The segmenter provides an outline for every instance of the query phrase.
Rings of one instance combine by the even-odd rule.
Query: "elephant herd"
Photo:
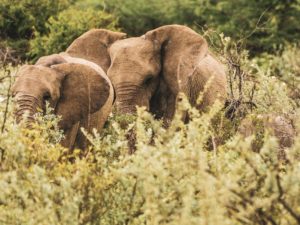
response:
[[[64,131],[65,137],[61,144],[69,149],[78,148],[84,149],[89,143],[79,128],[82,127],[89,132],[94,128],[100,131],[114,107],[117,113],[126,114],[134,114],[137,106],[143,106],[157,118],[163,119],[166,123],[172,119],[174,115],[179,92],[184,93],[191,104],[199,110],[203,110],[214,103],[217,99],[224,103],[226,96],[226,79],[225,68],[209,50],[206,40],[200,35],[188,27],[177,25],[166,25],[150,31],[139,37],[127,38],[125,33],[111,31],[103,29],[93,29],[85,33],[75,40],[64,52],[42,57],[33,65],[22,66],[17,75],[17,79],[13,87],[13,93],[17,105],[15,114],[17,122],[21,121],[25,113],[29,122],[34,120],[34,115],[39,108],[45,111],[46,101],[50,104],[56,114],[62,116],[58,126]],[[200,92],[204,92],[202,102],[198,104],[197,99]]]

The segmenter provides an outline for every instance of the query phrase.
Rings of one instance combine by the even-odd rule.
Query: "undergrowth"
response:
[[[37,115],[37,122],[27,129],[24,125],[16,125],[13,118],[13,104],[7,90],[13,80],[14,69],[7,67],[1,72],[0,99],[0,125],[4,124],[0,137],[0,224],[171,224],[175,225],[210,224],[276,224],[280,225],[300,224],[300,139],[298,134],[292,147],[285,149],[286,161],[278,158],[278,141],[267,129],[259,130],[264,135],[255,135],[245,138],[238,134],[237,130],[241,120],[250,113],[255,116],[262,114],[298,115],[297,103],[290,95],[287,85],[267,72],[268,69],[247,58],[247,54],[239,52],[230,40],[220,36],[223,51],[220,58],[227,66],[229,78],[228,103],[229,109],[224,109],[223,104],[217,103],[207,112],[202,113],[191,107],[184,97],[170,126],[166,128],[161,121],[156,120],[142,108],[138,108],[136,117],[112,116],[102,133],[86,134],[92,144],[83,154],[78,150],[70,152],[59,144],[63,134],[57,128],[58,118],[51,114],[51,110],[45,115]],[[135,144],[136,150],[134,154],[128,154],[127,133],[133,128],[136,135]],[[257,137],[261,138],[259,152],[252,151],[252,143]],[[181,120],[181,113],[188,110],[190,122],[185,125]],[[293,121],[296,131],[300,131],[297,119]],[[124,121],[130,125],[124,127]]]

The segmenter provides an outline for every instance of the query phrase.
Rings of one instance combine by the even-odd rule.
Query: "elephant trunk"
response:
[[[135,100],[137,98],[138,94],[138,87],[137,87],[134,85],[125,83],[120,86],[116,85],[116,97],[115,106],[118,113],[125,114],[135,114],[136,112],[136,105],[138,105]]]
[[[16,122],[19,123],[25,118],[27,123],[31,123],[34,122],[34,116],[36,113],[38,108],[42,108],[41,107],[37,98],[33,96],[24,94],[17,94],[16,99],[16,108],[15,112]]]
[[[121,113],[122,114],[135,114],[136,112],[136,108],[134,104],[132,104],[132,102],[124,100],[118,100],[117,98],[116,103],[116,108],[117,112]]]
[[[126,114],[135,114],[137,110],[137,106],[141,107],[145,107],[147,111],[148,109],[149,111],[149,102],[148,98],[144,99],[140,98],[142,99],[139,101],[134,100],[134,98],[123,99],[117,98],[115,104],[117,111],[118,112]],[[139,94],[134,95],[135,96]]]

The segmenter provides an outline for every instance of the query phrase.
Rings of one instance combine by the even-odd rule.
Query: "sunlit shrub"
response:
[[[218,58],[226,65],[228,82],[228,98],[231,107],[234,107],[234,113],[239,117],[243,117],[247,114],[253,112],[264,113],[285,114],[292,113],[295,108],[295,102],[290,98],[288,89],[286,83],[269,71],[270,67],[263,67],[260,62],[261,58],[258,60],[249,58],[249,52],[243,48],[229,37],[226,37],[222,34],[220,35],[212,30],[208,30],[204,34],[211,44],[213,50],[218,54]],[[290,66],[290,68],[296,69],[296,66]]]
[[[275,55],[265,54],[260,57],[255,59],[257,62],[265,72],[279,79],[285,83],[283,85],[287,86],[289,96],[295,101],[298,106],[300,105],[299,98],[300,100],[300,59],[299,46],[296,45],[292,46],[287,46],[282,52]]]
[[[274,220],[278,224],[295,224],[294,213],[299,213],[297,206],[300,200],[298,194],[300,186],[299,175],[299,141],[288,151],[289,163],[285,165],[278,160],[276,150],[277,142],[273,137],[266,135],[260,153],[251,152],[251,137],[243,140],[238,136],[226,141],[225,145],[217,146],[212,151],[206,148],[208,140],[212,137],[213,129],[211,122],[221,109],[221,105],[217,104],[206,113],[202,114],[190,107],[184,100],[181,110],[189,110],[191,117],[190,124],[184,124],[181,120],[180,109],[168,129],[162,127],[160,121],[156,121],[149,113],[139,108],[135,124],[137,135],[136,152],[132,155],[127,155],[126,131],[119,126],[117,122],[112,122],[111,126],[118,138],[108,135],[103,136],[96,133],[87,136],[93,145],[85,151],[85,156],[76,156],[78,150],[65,154],[65,150],[57,142],[62,134],[56,128],[57,119],[50,115],[38,118],[36,126],[30,129],[15,125],[10,121],[0,139],[2,153],[1,157],[0,184],[2,191],[0,195],[0,209],[1,221],[9,223],[35,224],[39,223],[48,224],[58,223],[63,224],[146,224],[243,224],[247,222],[253,224],[263,224]],[[68,159],[68,154],[75,158],[71,163]]]

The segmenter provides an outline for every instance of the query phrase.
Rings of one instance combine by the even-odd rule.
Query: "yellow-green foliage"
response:
[[[267,73],[280,79],[286,87],[288,89],[289,95],[299,106],[300,104],[300,55],[299,46],[293,45],[295,46],[288,46],[283,50],[281,54],[274,55],[266,54],[259,58],[254,59],[267,71]]]
[[[225,119],[223,106],[218,102],[204,114],[191,107],[183,96],[182,102],[178,107],[178,111],[169,128],[164,128],[161,121],[154,120],[150,114],[139,108],[137,117],[112,117],[103,134],[87,134],[92,146],[84,152],[76,150],[72,153],[58,145],[63,135],[57,128],[58,119],[49,112],[45,116],[37,115],[37,123],[26,129],[24,125],[16,125],[13,120],[11,97],[6,111],[6,99],[0,102],[0,127],[6,118],[4,129],[0,133],[0,224],[130,224],[134,225],[147,224],[193,225],[210,224],[216,225],[249,224],[299,224],[300,212],[300,135],[295,140],[295,144],[287,152],[287,159],[283,163],[277,156],[278,143],[275,138],[266,133],[262,136],[263,140],[259,153],[253,152],[250,147],[254,136],[244,139],[234,132],[242,116],[238,115],[231,120]],[[259,67],[245,57],[240,60],[241,69],[250,75],[245,78],[243,101],[251,100],[246,87],[252,87],[256,81],[255,93],[253,100],[256,106],[252,114],[270,111],[297,113],[293,102],[281,86],[281,82],[268,76],[265,69]],[[6,70],[0,74],[1,83],[0,88],[0,96],[7,96],[10,78],[7,71],[14,73],[8,66]],[[133,128],[136,133],[136,153],[128,155],[127,134]],[[184,124],[181,120],[181,112],[189,111],[190,123]],[[223,55],[233,57],[234,51],[228,52]],[[233,73],[233,68],[228,67],[228,74]],[[250,109],[241,109],[246,115]],[[128,126],[124,126],[124,121],[132,123]],[[238,92],[233,97],[239,96]],[[269,94],[273,99],[268,99]]]
[[[207,114],[200,114],[191,108],[192,120],[188,125],[182,124],[179,113],[168,130],[162,128],[160,121],[156,121],[147,113],[139,108],[135,125],[137,133],[137,152],[133,155],[128,155],[125,133],[116,123],[112,125],[118,137],[117,141],[113,141],[111,136],[89,136],[93,146],[79,158],[77,149],[73,154],[66,154],[64,149],[57,144],[61,134],[53,129],[57,120],[53,116],[44,117],[31,129],[16,126],[10,120],[0,138],[1,147],[0,198],[0,216],[2,224],[181,224],[257,224],[274,221],[278,224],[296,224],[296,220],[289,210],[299,215],[300,164],[298,160],[300,147],[299,139],[293,148],[289,150],[288,155],[290,162],[284,165],[277,160],[276,141],[273,137],[266,137],[260,154],[250,151],[251,139],[243,140],[237,136],[229,141],[224,146],[220,146],[211,151],[205,150],[206,143],[213,133],[210,122],[221,107],[216,105]],[[68,160],[72,156],[72,162]]]

